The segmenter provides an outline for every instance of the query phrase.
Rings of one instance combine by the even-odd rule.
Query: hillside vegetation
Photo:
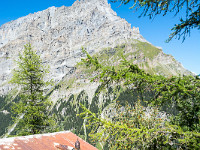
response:
[[[86,65],[82,63],[78,63],[65,77],[51,88],[46,94],[53,102],[53,106],[50,114],[55,114],[57,117],[57,123],[61,130],[70,130],[86,140],[92,142],[88,136],[91,130],[86,127],[87,119],[81,118],[76,115],[82,113],[84,109],[80,105],[81,102],[84,106],[92,112],[97,114],[97,117],[102,115],[106,118],[114,117],[112,112],[114,107],[113,103],[116,99],[121,105],[125,106],[127,101],[130,105],[134,105],[138,100],[138,99],[142,100],[141,93],[136,90],[132,90],[131,93],[127,85],[122,84],[125,81],[114,82],[105,88],[102,88],[102,80],[94,77],[100,73],[96,66],[92,65],[84,66]],[[175,61],[172,56],[167,55],[163,53],[160,49],[155,47],[148,43],[142,42],[135,40],[133,40],[126,43],[117,46],[113,48],[105,48],[98,52],[93,55],[94,59],[96,57],[101,64],[109,69],[111,65],[115,67],[114,70],[118,72],[121,68],[121,62],[125,59],[132,64],[137,64],[139,68],[143,69],[150,75],[155,75],[159,74],[168,77],[174,74],[175,71],[178,76],[179,70],[176,63],[174,63],[174,66],[168,66],[167,62],[160,65],[157,60],[162,59],[162,55],[166,55],[167,57],[171,58],[170,61]],[[2,134],[5,134],[9,129],[13,127],[13,123],[7,117],[8,121],[3,124],[0,124],[3,130]],[[169,105],[162,108],[169,113],[177,113],[177,110]],[[146,91],[142,95],[145,96],[146,100],[150,100],[154,93],[150,93]],[[15,129],[9,134],[14,136],[16,132]],[[2,108],[6,105],[7,101],[2,102]],[[8,108],[3,109],[9,112],[11,111]],[[101,147],[98,142],[97,147]],[[6,114],[3,114],[3,117],[6,117]]]

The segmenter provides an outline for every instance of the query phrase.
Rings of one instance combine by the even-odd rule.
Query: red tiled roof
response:
[[[27,136],[16,137],[0,139],[0,150],[56,150],[61,146],[74,148],[76,146],[74,146],[77,139],[77,137],[80,143],[80,150],[96,150],[98,149],[83,140],[71,132],[67,131],[63,131],[65,132],[60,132],[45,134],[39,134]]]

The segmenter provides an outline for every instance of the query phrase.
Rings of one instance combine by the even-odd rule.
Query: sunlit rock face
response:
[[[0,27],[0,94],[6,94],[12,87],[7,84],[12,75],[11,71],[17,65],[13,62],[18,58],[18,54],[23,50],[24,45],[30,42],[34,48],[41,57],[45,64],[50,66],[50,73],[48,77],[56,82],[60,81],[64,76],[72,71],[75,64],[79,61],[82,54],[81,50],[83,46],[89,53],[93,53],[97,52],[103,48],[110,47],[114,47],[130,40],[136,39],[143,42],[147,42],[141,35],[138,28],[132,27],[126,20],[119,17],[117,15],[111,8],[107,1],[107,0],[78,0],[70,7],[63,6],[58,8],[52,7],[42,11],[22,17],[14,21],[5,24]],[[184,67],[180,67],[183,71],[180,73],[184,72]],[[163,58],[155,58],[160,60],[161,62]],[[168,59],[170,64],[172,59]]]
[[[14,60],[16,60],[18,55],[23,49],[24,44],[30,42],[34,48],[41,56],[44,62],[50,66],[50,77],[57,81],[58,81],[73,68],[76,62],[80,60],[81,52],[81,47],[87,48],[88,52],[96,52],[104,47],[112,47],[124,42],[128,39],[137,39],[142,41],[146,41],[139,33],[139,29],[131,26],[127,21],[118,17],[107,2],[107,0],[84,0],[78,1],[78,0],[70,7],[61,6],[60,8],[52,7],[42,11],[22,17],[14,21],[2,25],[0,29],[0,85],[5,83],[11,78],[11,70],[15,67]],[[10,87],[2,86],[0,93],[8,91]]]
[[[59,8],[51,7],[43,11],[28,15],[11,22],[5,24],[0,27],[0,119],[0,136],[3,135],[15,134],[15,127],[17,123],[12,124],[11,111],[12,101],[19,100],[18,94],[19,90],[8,83],[12,75],[12,71],[16,66],[15,60],[17,60],[20,52],[22,52],[25,44],[31,43],[33,47],[41,57],[45,65],[50,66],[50,72],[47,78],[53,80],[55,84],[47,90],[47,94],[50,100],[52,100],[54,105],[51,111],[58,117],[58,124],[64,127],[64,130],[80,129],[82,130],[76,130],[76,134],[86,135],[88,134],[85,127],[84,120],[75,115],[81,112],[80,103],[83,104],[93,112],[97,113],[101,111],[104,112],[109,111],[113,108],[111,102],[119,95],[118,100],[122,102],[126,99],[134,103],[137,99],[137,93],[127,95],[126,89],[120,90],[119,93],[113,93],[117,91],[111,88],[98,95],[100,82],[96,81],[92,83],[90,81],[90,76],[94,76],[98,73],[91,71],[92,69],[79,66],[75,68],[76,63],[79,62],[83,55],[82,51],[82,47],[86,49],[89,53],[98,55],[100,60],[104,61],[104,64],[115,65],[119,64],[121,57],[117,54],[124,54],[127,59],[146,71],[153,74],[159,74],[167,76],[174,75],[192,74],[186,69],[170,55],[164,54],[162,50],[154,46],[143,38],[139,32],[139,28],[133,27],[124,19],[120,18],[111,8],[106,0],[78,0],[70,7],[63,6]]]

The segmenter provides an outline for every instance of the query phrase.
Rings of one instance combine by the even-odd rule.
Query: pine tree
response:
[[[48,82],[45,82],[44,79],[45,74],[48,73],[48,69],[42,64],[42,60],[40,58],[33,49],[32,50],[31,44],[26,44],[24,48],[23,54],[19,54],[19,61],[17,61],[18,68],[14,70],[12,80],[11,78],[11,83],[13,83],[21,88],[20,91],[20,101],[15,103],[12,109],[13,113],[17,116],[16,118],[22,117],[21,118],[18,124],[17,133],[19,135],[25,135],[42,133],[42,132],[46,131],[51,128],[54,124],[52,117],[49,117],[49,113],[48,109],[50,108],[51,104],[49,100],[45,98],[44,93],[44,89],[46,85],[47,87]]]

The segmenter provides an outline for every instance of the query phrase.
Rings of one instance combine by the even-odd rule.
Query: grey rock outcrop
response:
[[[98,110],[111,110],[111,101],[114,100],[115,94],[123,96],[127,96],[126,89],[117,93],[111,93],[109,90],[97,95],[98,88],[100,83],[96,81],[91,84],[90,77],[98,73],[80,66],[75,69],[75,64],[81,60],[82,54],[82,47],[86,48],[90,54],[96,53],[103,62],[106,54],[105,62],[108,64],[118,65],[120,61],[119,51],[126,55],[126,58],[146,70],[155,73],[166,75],[191,74],[188,70],[184,69],[182,65],[178,62],[170,55],[164,54],[161,49],[157,48],[144,39],[139,32],[139,28],[133,27],[124,19],[121,19],[111,8],[106,0],[78,0],[70,7],[63,6],[59,8],[51,7],[43,11],[28,15],[11,22],[5,24],[0,27],[0,116],[1,120],[0,125],[0,136],[6,136],[16,129],[17,121],[13,125],[10,110],[11,102],[17,99],[18,94],[8,82],[12,76],[12,69],[16,67],[15,60],[17,60],[19,54],[23,49],[24,45],[30,42],[34,48],[41,57],[45,64],[50,66],[50,73],[47,78],[55,80],[55,85],[49,88],[47,94],[52,101],[54,105],[51,111],[57,116],[59,125],[64,127],[65,130],[71,130],[75,128],[83,130],[84,126],[84,134],[87,135],[84,121],[77,118],[76,114],[80,112],[79,102],[88,105],[92,112],[98,112]],[[137,97],[133,94],[128,96],[132,102],[136,101]],[[83,131],[76,130],[78,135]],[[104,54],[105,51],[109,53]]]
[[[60,8],[52,7],[42,11],[22,17],[16,20],[5,24],[0,27],[0,94],[6,94],[11,88],[11,86],[7,84],[12,75],[11,71],[15,66],[14,60],[16,60],[19,53],[23,50],[23,46],[29,42],[30,42],[39,55],[40,54],[45,64],[50,65],[50,71],[49,78],[54,79],[55,83],[59,81],[68,73],[72,70],[75,64],[79,61],[82,55],[81,46],[87,49],[89,53],[94,53],[105,47],[114,47],[131,39],[136,39],[143,42],[147,42],[141,35],[138,28],[135,27],[131,28],[131,26],[126,20],[119,17],[117,15],[111,8],[107,1],[108,0],[78,0],[70,7],[61,6]]]
[[[46,64],[50,66],[51,70],[50,75],[55,81],[59,81],[65,74],[69,72],[80,59],[82,46],[86,48],[90,52],[96,52],[104,47],[112,47],[125,41],[128,39],[137,39],[142,41],[146,41],[139,33],[139,29],[131,26],[127,21],[118,17],[107,2],[107,0],[78,0],[70,7],[63,6],[59,8],[51,7],[46,10],[42,11],[26,16],[5,24],[0,27],[0,87],[1,85],[0,93],[5,93],[9,90],[9,86],[6,86],[7,82],[11,77],[11,70],[15,67],[14,60],[16,60],[18,55],[23,49],[23,45],[30,42],[40,55]]]

